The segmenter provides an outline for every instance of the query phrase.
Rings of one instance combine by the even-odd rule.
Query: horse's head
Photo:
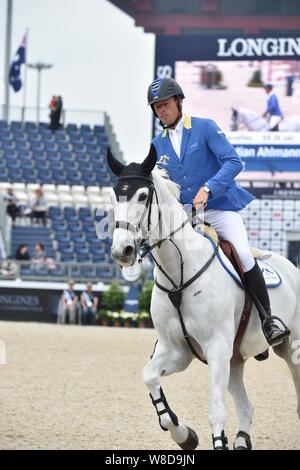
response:
[[[117,160],[112,154],[109,147],[107,151],[107,162],[112,171],[118,178],[113,190],[114,222],[112,225],[113,235],[113,242],[111,250],[111,254],[117,263],[123,266],[130,266],[135,262],[142,239],[147,237],[147,233],[149,230],[151,205],[154,191],[154,186],[151,174],[157,160],[157,154],[154,146],[152,144],[149,153],[145,160],[141,164],[131,163],[126,166]]]
[[[230,126],[230,131],[237,131],[238,129],[238,110],[234,108],[230,108],[232,109],[232,112]]]

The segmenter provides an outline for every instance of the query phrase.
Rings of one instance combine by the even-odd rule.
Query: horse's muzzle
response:
[[[136,250],[134,246],[128,245],[120,249],[117,249],[112,246],[111,251],[111,255],[114,260],[119,264],[123,266],[128,266],[132,265],[135,260],[136,256]]]

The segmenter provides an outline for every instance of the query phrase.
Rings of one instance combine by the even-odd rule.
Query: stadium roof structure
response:
[[[300,1],[295,0],[169,0],[108,0],[113,4],[135,19],[136,26],[143,27],[145,31],[161,35],[202,34],[267,34],[278,33],[283,34],[299,31]]]

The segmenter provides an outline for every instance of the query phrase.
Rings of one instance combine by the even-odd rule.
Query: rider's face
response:
[[[177,106],[177,103],[174,97],[171,97],[171,98],[164,100],[154,104],[154,109],[158,117],[163,124],[167,126],[173,123],[179,117],[180,113]]]

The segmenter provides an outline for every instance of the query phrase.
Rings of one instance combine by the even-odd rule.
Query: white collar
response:
[[[175,128],[176,129],[168,129],[170,132],[175,133],[175,132],[178,133],[182,133],[184,125],[185,115],[182,115],[181,119],[180,120],[177,124]]]

